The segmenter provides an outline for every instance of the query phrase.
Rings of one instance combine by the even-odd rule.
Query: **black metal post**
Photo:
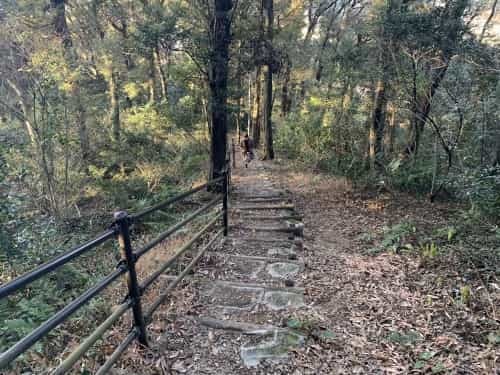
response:
[[[132,250],[129,227],[130,225],[130,217],[126,211],[119,211],[114,214],[115,223],[118,225],[119,231],[118,237],[122,259],[126,262],[128,269],[128,276],[127,280],[129,292],[129,295],[132,301],[132,308],[134,319],[134,323],[138,332],[138,339],[141,344],[145,346],[148,346],[145,322],[143,316],[140,298],[140,293],[135,266],[136,260]]]
[[[224,173],[223,186],[223,216],[224,232],[224,236],[228,236],[228,193],[229,189],[228,188],[229,168],[229,164],[226,164],[226,168]]]

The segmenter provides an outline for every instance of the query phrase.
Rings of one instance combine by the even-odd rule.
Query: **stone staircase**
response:
[[[193,307],[185,319],[174,323],[185,328],[182,339],[184,360],[181,372],[211,374],[262,373],[264,368],[266,373],[289,373],[280,369],[292,350],[304,344],[306,338],[286,325],[295,310],[306,308],[304,293],[304,263],[301,258],[303,247],[303,225],[300,221],[300,216],[295,210],[292,198],[288,192],[281,189],[263,162],[254,160],[248,168],[235,169],[230,202],[230,234],[219,247],[207,253],[198,266],[191,282]],[[174,344],[166,342],[166,347]]]

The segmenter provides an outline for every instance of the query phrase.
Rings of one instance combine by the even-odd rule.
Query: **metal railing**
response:
[[[66,252],[29,272],[5,284],[0,287],[0,301],[60,267],[93,249],[109,241],[118,239],[121,255],[121,259],[116,269],[59,311],[33,331],[0,355],[0,369],[4,369],[23,353],[71,316],[76,311],[96,296],[122,275],[127,274],[128,295],[125,299],[104,322],[103,322],[55,369],[54,374],[62,374],[70,370],[92,345],[96,343],[110,327],[131,308],[134,324],[129,333],[97,372],[97,374],[104,374],[112,367],[119,357],[136,338],[143,345],[148,346],[146,329],[158,307],[164,302],[173,289],[196,264],[221,235],[228,236],[228,201],[231,167],[228,159],[226,168],[222,175],[199,186],[130,216],[125,210],[114,213],[114,223],[110,228],[91,240]],[[130,232],[132,225],[138,223],[147,216],[178,202],[200,191],[214,186],[217,192],[214,198],[137,250],[133,249]],[[136,264],[139,259],[171,235],[216,205],[221,203],[222,207],[213,218],[154,273],[140,283],[136,272]],[[185,269],[171,282],[153,304],[144,313],[141,301],[141,297],[151,284],[164,272],[174,265],[176,260],[188,250],[206,233],[216,227],[222,217],[222,227],[195,256]]]

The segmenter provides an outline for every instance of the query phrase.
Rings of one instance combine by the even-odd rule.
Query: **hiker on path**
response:
[[[245,134],[241,143],[241,147],[243,151],[243,157],[245,161],[245,165],[246,169],[248,167],[248,163],[252,160],[254,156],[253,153],[253,141],[249,138],[248,133],[245,133]]]

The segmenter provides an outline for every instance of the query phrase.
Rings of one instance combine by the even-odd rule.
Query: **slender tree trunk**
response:
[[[273,137],[272,120],[272,100],[273,92],[272,73],[272,69],[268,64],[265,68],[265,84],[264,97],[263,120],[263,125],[265,133],[264,140],[264,160],[270,160],[274,159]]]
[[[238,63],[236,71],[237,97],[236,123],[236,129],[238,142],[239,144],[241,136],[242,118],[242,111],[241,109],[243,104],[243,100],[245,96],[243,85],[243,76],[241,62],[241,50],[239,44],[238,49],[238,55],[239,53]]]
[[[252,125],[252,82],[251,75],[249,72],[248,79],[248,102],[247,121],[247,134],[251,135]]]
[[[281,114],[283,118],[290,112],[291,108],[291,100],[289,90],[290,81],[291,77],[291,59],[287,56],[285,60],[285,67],[281,97]]]
[[[319,82],[321,79],[324,66],[323,63],[323,54],[328,44],[329,38],[330,38],[330,34],[336,19],[336,13],[333,13],[333,14],[330,18],[326,29],[324,37],[317,55],[316,60],[317,69],[316,70],[316,80]]]
[[[120,121],[120,110],[119,97],[120,87],[119,76],[117,72],[112,67],[111,74],[109,84],[110,106],[110,121],[112,129],[112,141],[119,145],[120,139],[120,134],[121,130]]]
[[[262,114],[261,105],[261,94],[262,90],[261,83],[261,66],[258,66],[256,72],[255,86],[254,105],[254,112],[252,121],[251,138],[253,139],[255,148],[258,148],[260,144],[261,120],[261,112]]]
[[[88,131],[86,121],[86,115],[84,107],[81,98],[79,83],[77,81],[72,89],[72,94],[74,95],[76,110],[75,117],[76,115],[76,121],[78,125],[78,130],[80,146],[85,171],[87,171],[87,163],[90,157],[90,144]]]
[[[414,83],[414,102],[413,109],[412,130],[406,150],[406,155],[417,155],[421,136],[428,119],[431,109],[432,100],[445,76],[452,58],[462,35],[461,27],[457,26],[462,22],[462,18],[468,6],[469,1],[448,1],[444,9],[444,13],[441,17],[449,23],[454,23],[457,27],[446,30],[451,33],[448,37],[448,42],[441,47],[441,55],[438,67],[431,69],[431,82],[429,88],[418,96],[416,92],[416,84]],[[416,61],[413,61],[413,68],[416,72]],[[416,74],[414,72],[414,82]]]
[[[413,108],[412,128],[410,134],[410,138],[406,150],[406,154],[416,156],[418,152],[421,137],[431,109],[432,100],[438,89],[442,80],[444,79],[448,66],[448,61],[441,67],[436,70],[432,82],[428,90],[423,94],[418,97],[414,103]]]
[[[375,93],[374,83],[372,81],[369,87],[370,94],[369,92],[370,100],[367,102],[370,103],[367,112],[367,117],[364,125],[365,129],[365,134],[364,141],[362,147],[364,158],[365,163],[365,167],[368,169],[370,165],[370,154],[372,139],[374,143],[375,136],[374,132],[372,135],[373,127],[372,128],[373,117],[372,119],[374,105],[376,96]]]
[[[155,50],[155,56],[157,71],[159,78],[160,78],[161,94],[163,100],[168,100],[168,81],[167,76],[168,72],[165,72],[165,71],[161,62],[160,50],[159,49],[158,45],[156,45]],[[167,52],[167,68],[168,70],[168,66],[170,55],[169,57],[169,52]]]
[[[385,79],[380,79],[377,83],[375,94],[372,125],[370,129],[370,164],[372,169],[374,169],[377,162],[383,158],[383,142],[385,123],[387,99],[386,98],[386,84]]]
[[[156,69],[155,54],[153,48],[149,53],[148,59],[149,63],[148,72],[149,99],[149,103],[156,104],[157,104],[158,94],[156,80],[156,73],[155,75]]]
[[[215,0],[215,16],[213,20],[213,35],[210,36],[213,43],[213,50],[211,63],[210,80],[212,126],[211,139],[211,163],[210,178],[218,178],[223,173],[225,166],[227,142],[227,91],[228,73],[229,45],[231,40],[230,27],[230,12],[232,8],[232,0]]]
[[[387,154],[392,155],[394,152],[394,145],[395,135],[396,127],[395,129],[396,117],[396,109],[394,104],[392,103],[389,107],[388,105],[389,118],[386,136],[385,138],[384,153]]]
[[[51,5],[55,12],[54,20],[53,21],[55,34],[60,38],[64,51],[64,56],[67,63],[70,68],[76,70],[78,66],[78,59],[73,44],[73,42],[67,22],[66,11],[66,0],[52,0]],[[84,170],[87,170],[87,164],[90,154],[90,146],[84,106],[82,102],[82,97],[80,89],[81,83],[79,77],[70,83],[70,89],[78,132],[81,152]]]

